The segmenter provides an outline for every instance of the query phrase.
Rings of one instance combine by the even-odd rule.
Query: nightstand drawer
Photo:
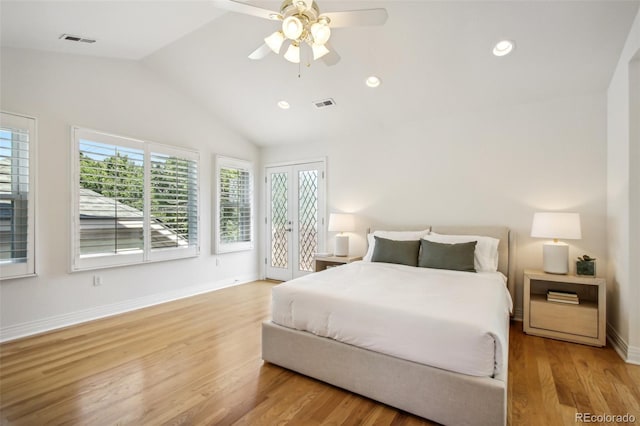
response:
[[[594,303],[581,303],[580,305],[551,302],[546,301],[543,297],[532,298],[530,305],[530,327],[549,330],[594,338],[598,338],[598,306]]]

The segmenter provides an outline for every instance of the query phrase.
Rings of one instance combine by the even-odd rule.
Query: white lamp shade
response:
[[[329,218],[328,231],[333,232],[351,232],[355,230],[355,216],[351,214],[345,214],[331,213]]]
[[[313,39],[314,44],[318,44],[323,45],[329,40],[331,33],[330,27],[324,23],[318,22],[312,24],[310,29]]]
[[[581,239],[581,225],[579,213],[551,212],[538,212],[534,214],[531,232],[531,237],[558,239]]]
[[[300,50],[299,46],[292,44],[291,44],[287,50],[284,56],[285,59],[293,63],[299,63],[300,61]]]
[[[329,50],[323,45],[314,44],[312,45],[313,59],[316,60],[324,56],[329,53]]]
[[[281,31],[277,31],[272,34],[264,39],[265,42],[274,53],[278,54],[284,41],[284,36]]]

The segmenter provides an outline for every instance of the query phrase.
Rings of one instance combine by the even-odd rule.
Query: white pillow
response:
[[[392,240],[401,241],[416,241],[421,239],[421,238],[429,233],[428,228],[427,230],[415,231],[381,231],[383,230],[375,231],[367,235],[368,244],[368,248],[367,252],[363,258],[363,261],[367,261],[370,262],[373,254],[375,243],[375,236]]]
[[[422,238],[433,242],[454,244],[474,241],[478,241],[474,253],[474,265],[477,272],[493,272],[497,271],[498,265],[498,247],[500,240],[495,238],[484,236],[462,235],[445,235],[432,232]]]

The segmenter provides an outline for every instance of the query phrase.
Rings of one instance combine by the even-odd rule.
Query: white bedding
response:
[[[342,342],[400,358],[460,373],[476,376],[493,376],[502,373],[508,340],[508,317],[513,305],[505,284],[506,278],[499,272],[474,273],[432,269],[382,263],[355,262],[350,264],[309,275],[273,287],[272,321],[277,324],[331,338]]]

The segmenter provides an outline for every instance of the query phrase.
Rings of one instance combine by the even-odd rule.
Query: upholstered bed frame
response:
[[[262,324],[262,358],[266,361],[295,371],[442,424],[455,425],[506,425],[508,361],[508,343],[504,349],[504,368],[498,377],[474,377],[400,359],[301,331],[288,328],[267,321]],[[500,239],[498,269],[508,277],[509,293],[514,297],[514,271],[511,252],[513,246],[509,229],[505,227],[433,227],[431,231],[443,234],[485,235]]]

